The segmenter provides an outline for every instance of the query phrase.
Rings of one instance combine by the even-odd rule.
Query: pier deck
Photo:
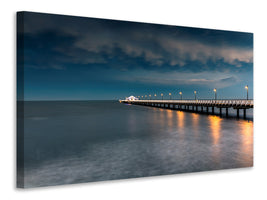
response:
[[[228,116],[228,109],[231,108],[235,109],[237,114],[236,115],[238,119],[240,117],[239,113],[240,109],[243,109],[243,118],[246,118],[246,110],[252,108],[253,108],[254,104],[253,105],[253,100],[245,100],[241,99],[243,100],[131,100],[120,100],[121,103],[125,103],[137,105],[148,106],[163,108],[167,108],[171,109],[187,111],[196,112],[200,112],[204,113],[215,114],[214,109],[215,108],[219,108],[219,114],[222,115],[222,109],[225,109],[225,113],[227,118]],[[211,108],[211,113],[209,112],[209,108]]]

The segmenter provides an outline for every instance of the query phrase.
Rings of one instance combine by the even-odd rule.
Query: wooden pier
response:
[[[226,117],[228,117],[228,112],[229,108],[232,108],[236,110],[236,117],[239,118],[240,116],[240,110],[243,110],[243,118],[246,119],[246,110],[252,108],[253,108],[253,100],[120,100],[121,103],[126,103],[130,104],[146,106],[162,108],[177,110],[185,111],[202,113],[211,114],[215,114],[214,108],[219,108],[219,115],[222,116],[223,112],[224,109]]]

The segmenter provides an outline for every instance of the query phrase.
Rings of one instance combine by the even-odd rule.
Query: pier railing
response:
[[[134,101],[128,100],[122,100],[122,102],[141,103],[160,103],[165,104],[163,103],[172,104],[184,104],[207,105],[223,105],[227,106],[227,105],[232,107],[233,106],[248,106],[253,107],[253,100],[247,100],[242,99],[238,100],[132,100]]]

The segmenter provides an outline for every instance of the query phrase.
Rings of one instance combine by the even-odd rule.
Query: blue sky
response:
[[[28,100],[103,100],[124,98],[131,95],[151,95],[163,93],[165,98],[169,98],[168,93],[172,93],[173,99],[180,98],[178,93],[182,90],[184,99],[194,98],[194,90],[196,90],[198,99],[214,98],[213,88],[217,88],[219,98],[246,98],[245,84],[249,86],[249,95],[252,99],[253,91],[253,33],[248,33],[172,26],[88,18],[44,14],[24,12],[24,30],[18,32],[18,43],[23,42],[23,49],[20,44],[17,52],[23,52],[24,62],[18,61],[18,72],[23,71],[24,77],[24,89],[18,92],[18,98]]]

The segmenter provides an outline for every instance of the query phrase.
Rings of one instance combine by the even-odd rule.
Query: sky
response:
[[[246,98],[247,93],[245,86],[249,86],[249,98],[253,98],[253,34],[251,33],[206,29],[121,21],[91,18],[24,12],[22,17],[18,18],[19,27],[17,33],[17,58],[17,64],[18,80],[18,99],[23,100],[112,100],[123,99],[127,96],[134,95],[134,96],[157,95],[157,99],[162,92],[164,99],[169,99],[169,93],[173,94],[171,99],[180,99],[179,91],[183,93],[183,99],[194,99],[194,91],[197,91],[197,99],[211,99],[215,97],[213,89],[217,88],[217,99],[241,99]]]

